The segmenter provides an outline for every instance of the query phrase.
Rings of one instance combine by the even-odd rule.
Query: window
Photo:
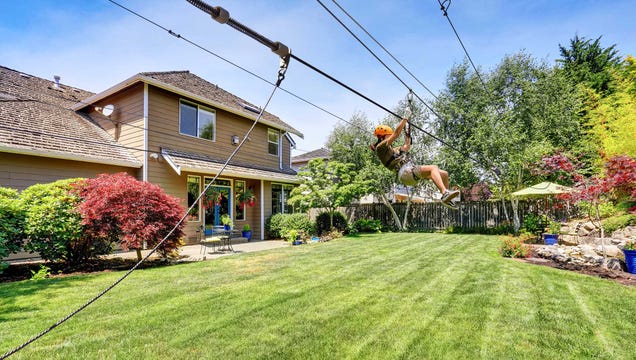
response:
[[[213,110],[205,108],[189,103],[182,101],[180,103],[180,133],[183,134],[215,141],[215,113]]]
[[[198,176],[187,176],[187,200],[188,210],[194,204],[199,195],[201,191],[201,178]],[[200,201],[197,205],[192,208],[188,214],[188,220],[197,222],[200,221]]]
[[[293,207],[287,204],[287,199],[289,199],[291,190],[295,187],[293,185],[285,184],[272,184],[272,214],[281,213],[293,213]]]
[[[269,154],[278,156],[279,152],[279,149],[280,135],[278,130],[270,129],[268,129],[268,152]]]
[[[235,219],[238,220],[245,220],[245,204],[240,202],[238,198],[235,203]],[[235,193],[238,197],[238,195],[243,193],[246,189],[246,185],[245,181],[237,180],[235,182]]]

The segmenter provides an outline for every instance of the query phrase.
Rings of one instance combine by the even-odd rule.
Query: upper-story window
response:
[[[268,129],[268,152],[269,154],[278,156],[279,154],[280,140],[280,134],[278,130],[272,129]]]
[[[203,138],[215,141],[215,132],[216,115],[213,110],[182,101],[180,103],[180,133],[183,134]]]

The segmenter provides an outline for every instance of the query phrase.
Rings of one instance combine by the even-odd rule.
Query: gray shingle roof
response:
[[[93,95],[93,93],[62,84],[56,89],[53,80],[47,80],[4,67],[0,66],[0,150],[60,158],[66,158],[93,162],[138,167],[142,165],[130,153],[115,142],[113,138],[93,122],[88,115],[70,110],[71,107],[84,99]]]
[[[260,111],[259,107],[221,88],[217,85],[213,84],[202,78],[187,71],[170,71],[168,72],[145,72],[138,74],[150,78],[183,90],[209,100],[213,104],[215,103],[227,108],[236,113],[251,117],[257,116]],[[302,137],[302,133],[269,112],[265,111],[262,117],[262,119],[280,128],[291,132]]]
[[[170,165],[179,173],[182,171],[187,171],[206,172],[212,174],[216,174],[223,168],[224,160],[211,157],[206,155],[189,153],[166,148],[162,148],[162,156],[168,160]],[[273,181],[299,182],[294,169],[284,169],[280,171],[272,171],[271,169],[258,167],[251,164],[244,164],[232,162],[224,169],[223,174],[231,176],[237,176],[245,178],[260,179],[265,179]]]
[[[311,151],[295,156],[292,158],[292,162],[302,162],[311,160],[317,158],[328,159],[331,157],[330,152],[328,149],[324,148],[320,148],[315,150]]]

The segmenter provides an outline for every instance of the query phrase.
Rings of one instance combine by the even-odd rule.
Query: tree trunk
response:
[[[511,199],[512,208],[513,214],[513,222],[515,233],[519,233],[520,227],[520,221],[518,211],[518,206],[519,200],[517,199]]]
[[[136,250],[137,257],[137,261],[141,261],[142,260],[142,256],[141,249],[139,248],[134,249]]]
[[[600,230],[601,242],[601,246],[604,260],[607,260],[607,256],[606,252],[604,234],[604,230],[601,219],[600,214],[599,205],[597,201],[594,201],[595,210],[596,214],[596,219],[598,223]]]
[[[380,196],[384,205],[387,206],[392,215],[393,218],[396,224],[398,229],[402,229],[401,221],[400,221],[399,217],[392,206],[385,194],[380,194]]]

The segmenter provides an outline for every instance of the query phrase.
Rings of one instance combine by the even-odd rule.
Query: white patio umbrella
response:
[[[528,187],[512,193],[511,196],[522,197],[537,197],[553,195],[571,192],[572,188],[560,185],[555,183],[549,182],[544,182]]]

